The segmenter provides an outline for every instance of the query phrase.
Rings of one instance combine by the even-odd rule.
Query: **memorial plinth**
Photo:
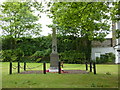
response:
[[[49,72],[58,72],[58,66],[59,56],[57,52],[57,42],[56,33],[56,29],[54,28],[52,28],[52,53],[50,55],[50,65]]]

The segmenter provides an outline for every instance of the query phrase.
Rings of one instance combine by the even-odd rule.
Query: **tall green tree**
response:
[[[58,27],[59,32],[68,35],[70,34],[71,35],[82,37],[87,35],[87,36],[89,40],[93,40],[94,38],[99,39],[103,39],[109,32],[109,27],[108,23],[109,19],[109,14],[108,14],[110,9],[109,7],[109,3],[105,2],[56,2],[58,3],[54,2],[56,3],[50,4],[52,5],[50,11],[53,14],[49,16],[52,18],[53,18],[53,23],[57,25]]]
[[[114,2],[112,3],[113,7],[111,9],[111,16],[113,21],[120,21],[120,1],[116,2]]]
[[[39,20],[39,18],[32,13],[34,13],[34,9],[33,8],[35,4],[31,2],[4,2],[1,6],[1,11],[2,15],[1,13],[0,19],[2,22],[1,27],[3,31],[4,36],[5,34],[7,35],[11,35],[16,38],[18,38],[22,36],[38,35],[40,34],[41,30],[41,24],[35,22]]]
[[[84,52],[85,50],[85,54],[86,60],[90,60],[91,54],[91,41],[95,39],[98,40],[104,40],[104,38],[110,31],[110,25],[108,23],[110,19],[110,15],[109,14],[110,10],[109,3],[105,2],[57,2],[53,3],[48,3],[48,6],[50,6],[50,12],[53,14],[49,14],[49,17],[53,19],[53,23],[56,24],[56,25],[58,32],[59,33],[66,36],[69,35],[71,35],[77,37],[84,37],[84,39],[86,42],[84,43],[87,49],[86,50],[80,49],[82,50],[78,50],[80,52]],[[70,39],[73,40],[77,43],[74,44],[74,47],[78,47],[78,40],[73,38],[74,39]],[[80,42],[83,43],[83,41]],[[76,51],[77,53],[77,49]]]
[[[116,23],[120,22],[120,1],[116,2],[114,2],[112,3],[113,7],[111,9],[111,18],[114,23],[116,22]],[[120,38],[120,29],[117,29],[116,32],[116,37],[119,38]]]

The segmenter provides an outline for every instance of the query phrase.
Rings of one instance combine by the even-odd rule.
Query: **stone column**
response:
[[[50,67],[49,72],[58,72],[58,66],[59,56],[57,52],[57,43],[56,32],[56,28],[54,28],[56,27],[52,28],[52,53],[50,55]]]

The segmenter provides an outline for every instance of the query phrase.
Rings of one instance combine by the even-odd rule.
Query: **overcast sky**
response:
[[[49,34],[52,34],[51,28],[48,28],[46,25],[52,24],[52,20],[48,17],[47,18],[46,14],[42,13],[41,15],[41,19],[39,21],[42,25],[42,30],[41,35],[45,35],[45,36]],[[109,36],[108,34],[106,38],[111,38],[112,37],[112,33],[109,34]],[[0,4],[1,3],[6,0],[0,0]],[[0,31],[0,36],[2,32],[3,31]],[[11,1],[13,0],[9,0]]]

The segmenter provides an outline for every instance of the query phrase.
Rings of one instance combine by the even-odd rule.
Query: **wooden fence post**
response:
[[[26,71],[26,62],[24,62],[24,71]]]
[[[90,72],[92,72],[92,62],[90,62]]]
[[[87,62],[85,63],[86,67],[86,72],[88,70],[88,66]]]
[[[43,70],[44,68],[43,73],[46,74],[46,63],[44,61],[43,66]]]
[[[61,62],[59,60],[58,65],[58,73],[61,74]]]
[[[18,60],[18,73],[20,73],[20,62]]]
[[[10,62],[10,69],[9,74],[12,74],[12,62]]]
[[[93,66],[94,70],[94,74],[96,74],[96,65],[94,61]]]

